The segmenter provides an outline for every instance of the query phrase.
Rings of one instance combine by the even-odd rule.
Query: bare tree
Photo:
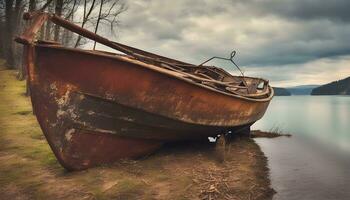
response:
[[[0,33],[1,37],[1,41],[2,55],[4,59],[5,57],[7,68],[16,68],[16,62],[15,56],[16,58],[17,52],[16,51],[18,47],[13,42],[15,32],[16,34],[20,29],[20,17],[23,13],[26,2],[25,0],[1,0],[0,3],[1,22],[0,23],[1,29]]]
[[[37,2],[34,0],[30,0],[29,2],[29,6],[28,10],[31,11],[32,11],[36,10]]]
[[[104,24],[104,27],[109,26],[112,33],[114,33],[114,27],[118,25],[119,21],[118,20],[119,15],[126,10],[126,6],[123,0],[0,0],[0,57],[6,59],[7,66],[10,68],[16,68],[20,69],[21,77],[25,79],[25,71],[22,65],[20,64],[22,52],[21,46],[14,43],[12,39],[27,25],[20,19],[24,11],[31,11],[38,10],[50,12],[62,17],[71,21],[77,22],[84,28],[90,29],[97,33],[100,27]],[[40,39],[45,40],[51,40],[53,39],[65,45],[71,45],[77,47],[87,41],[80,36],[54,25],[49,21],[40,29]],[[82,10],[84,14],[78,14],[77,10]],[[97,46],[94,43],[94,48]]]
[[[19,70],[17,78],[20,80],[22,80],[26,79],[27,74],[26,67],[23,62],[23,51],[24,51],[22,47],[21,46],[17,46],[18,50],[15,52],[17,52],[15,56],[17,57],[17,61],[16,65],[18,65]],[[36,10],[37,4],[38,3],[34,0],[29,0],[28,9],[29,12]],[[19,14],[18,18],[19,22],[18,23],[22,24],[21,16]],[[27,86],[27,90],[26,94],[29,94],[29,89]],[[23,23],[25,24],[22,26],[26,27],[27,25],[27,23]],[[20,27],[20,29],[23,29],[23,27]]]
[[[95,32],[97,32],[100,23],[110,27],[110,31],[114,34],[115,28],[119,23],[118,18],[120,14],[127,10],[127,7],[123,0],[100,0],[100,4],[98,13],[95,10],[95,6],[98,2],[95,0],[84,0],[83,11],[83,15],[81,23],[81,27],[84,28],[88,28],[85,26],[90,25],[91,27],[95,27]],[[75,47],[81,45],[80,40],[81,42],[81,36],[78,36],[78,38],[76,42]]]
[[[62,16],[63,2],[63,0],[56,0],[55,10],[55,14],[60,17]],[[54,40],[57,41],[59,40],[60,31],[60,27],[57,25],[55,25],[54,36]]]
[[[13,50],[12,35],[13,37],[13,27],[12,25],[14,20],[13,19],[14,12],[13,11],[14,0],[5,0],[5,4],[4,11],[5,16],[4,29],[7,30],[4,34],[4,38],[3,43],[4,41],[5,56],[7,67],[12,68],[13,68],[14,59]]]
[[[83,9],[84,10],[82,20],[81,27],[84,28],[86,23],[87,23],[90,16],[94,8],[94,7],[96,0],[92,0],[91,4],[89,8],[87,8],[88,6],[88,1],[90,0],[84,0],[84,4]],[[82,37],[79,35],[76,42],[75,47],[79,46],[79,44],[81,40]]]
[[[72,6],[68,5],[65,6],[64,10],[67,10],[67,15],[66,13],[65,19],[72,21],[74,21],[75,13],[78,7],[79,7],[78,5],[80,4],[80,0],[74,0],[72,4]],[[62,35],[62,44],[66,46],[70,46],[73,45],[74,39],[74,34],[68,30],[66,29],[64,29]]]
[[[5,48],[4,44],[5,30],[5,4],[4,0],[0,0],[0,58],[4,58],[5,56]]]
[[[14,68],[19,69],[23,68],[22,67],[22,60],[23,50],[23,46],[18,44],[14,42],[14,37],[18,35],[18,33],[23,31],[25,24],[23,20],[22,21],[22,16],[24,12],[27,5],[27,2],[24,0],[16,0],[15,6],[14,9],[14,24],[12,24],[13,28],[13,33],[11,41],[10,41],[13,45],[14,63],[13,61]],[[20,78],[20,76],[17,77]]]
[[[45,31],[45,38],[43,39],[47,40],[51,40],[51,34],[52,22],[48,21],[46,22]],[[53,6],[54,6],[51,0],[47,0],[48,6],[47,5],[48,12],[53,12]]]
[[[101,14],[103,6],[103,0],[101,0],[100,5],[100,7],[98,15],[97,22],[95,28],[95,35],[97,33],[99,24],[101,19]],[[94,45],[93,49],[95,50],[96,45],[96,41],[94,41]]]

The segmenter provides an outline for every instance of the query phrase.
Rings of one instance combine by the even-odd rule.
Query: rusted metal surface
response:
[[[40,29],[45,22],[49,19],[49,15],[45,14],[40,14],[42,15],[37,14],[39,15],[32,16],[33,20],[32,24],[31,25],[21,36],[16,38],[15,40],[20,43],[27,44],[27,45],[33,43],[35,39],[36,34]],[[27,13],[24,17],[25,19],[28,18],[29,18]]]
[[[32,27],[21,37],[17,41],[25,44],[25,61],[29,74],[28,79],[34,111],[47,140],[60,163],[69,170],[79,170],[105,163],[110,163],[118,159],[130,157],[135,158],[149,153],[160,147],[165,142],[173,140],[200,139],[230,131],[234,132],[244,127],[248,127],[263,116],[273,95],[273,91],[266,80],[256,78],[244,77],[244,84],[241,77],[232,76],[220,68],[193,65],[147,52],[110,41],[80,28],[55,16],[44,14],[34,14],[26,17],[33,19],[35,28]],[[55,23],[99,42],[118,48],[129,55],[121,55],[85,50],[66,48],[52,42],[37,42],[28,36],[34,35],[43,19],[50,19]],[[262,82],[263,88],[258,87]]]

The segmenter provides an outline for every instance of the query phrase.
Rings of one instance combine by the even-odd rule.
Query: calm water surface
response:
[[[285,132],[291,133],[294,136],[290,138],[283,137],[272,139],[261,138],[256,140],[268,158],[269,160],[270,174],[273,188],[278,192],[273,198],[277,200],[312,199],[318,200],[329,199],[342,199],[346,200],[350,199],[350,96],[292,96],[290,97],[275,97],[272,101],[268,110],[263,119],[256,123],[253,128],[267,131],[278,128]]]

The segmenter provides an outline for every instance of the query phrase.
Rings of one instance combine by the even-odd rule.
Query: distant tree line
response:
[[[14,38],[23,32],[23,30],[29,25],[21,19],[24,12],[31,11],[41,10],[41,11],[53,13],[68,20],[77,23],[82,27],[98,33],[98,26],[102,24],[109,27],[112,33],[115,31],[115,27],[119,24],[118,16],[127,9],[127,8],[123,0],[0,0],[0,59],[6,59],[6,67],[13,69],[21,69],[22,63],[21,54],[22,56],[22,46],[14,42]],[[47,21],[38,33],[37,40],[51,40],[59,42],[65,46],[78,47],[85,44],[87,40],[67,30],[61,28]],[[20,80],[25,78],[24,70],[20,70]]]
[[[329,83],[313,89],[311,93],[311,95],[350,95],[350,77],[347,78]]]
[[[274,95],[277,96],[291,96],[291,94],[287,89],[278,87],[273,87],[274,91]]]

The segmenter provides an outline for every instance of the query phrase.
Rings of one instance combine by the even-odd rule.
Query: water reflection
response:
[[[350,199],[350,131],[350,97],[336,96],[338,97],[324,96],[317,97],[311,96],[293,96],[291,97],[277,97],[272,101],[268,111],[262,120],[254,125],[253,129],[269,130],[277,126],[285,132],[293,134],[292,138],[260,139],[256,140],[269,159],[269,166],[271,170],[271,178],[273,186],[278,192],[274,199],[282,200],[299,199]]]
[[[344,96],[294,96],[290,97],[275,97],[272,102],[264,118],[256,123],[253,128],[257,129],[268,130],[274,127],[280,127],[283,131],[293,133],[291,134],[310,138],[326,146],[348,154],[350,153],[350,97]]]

